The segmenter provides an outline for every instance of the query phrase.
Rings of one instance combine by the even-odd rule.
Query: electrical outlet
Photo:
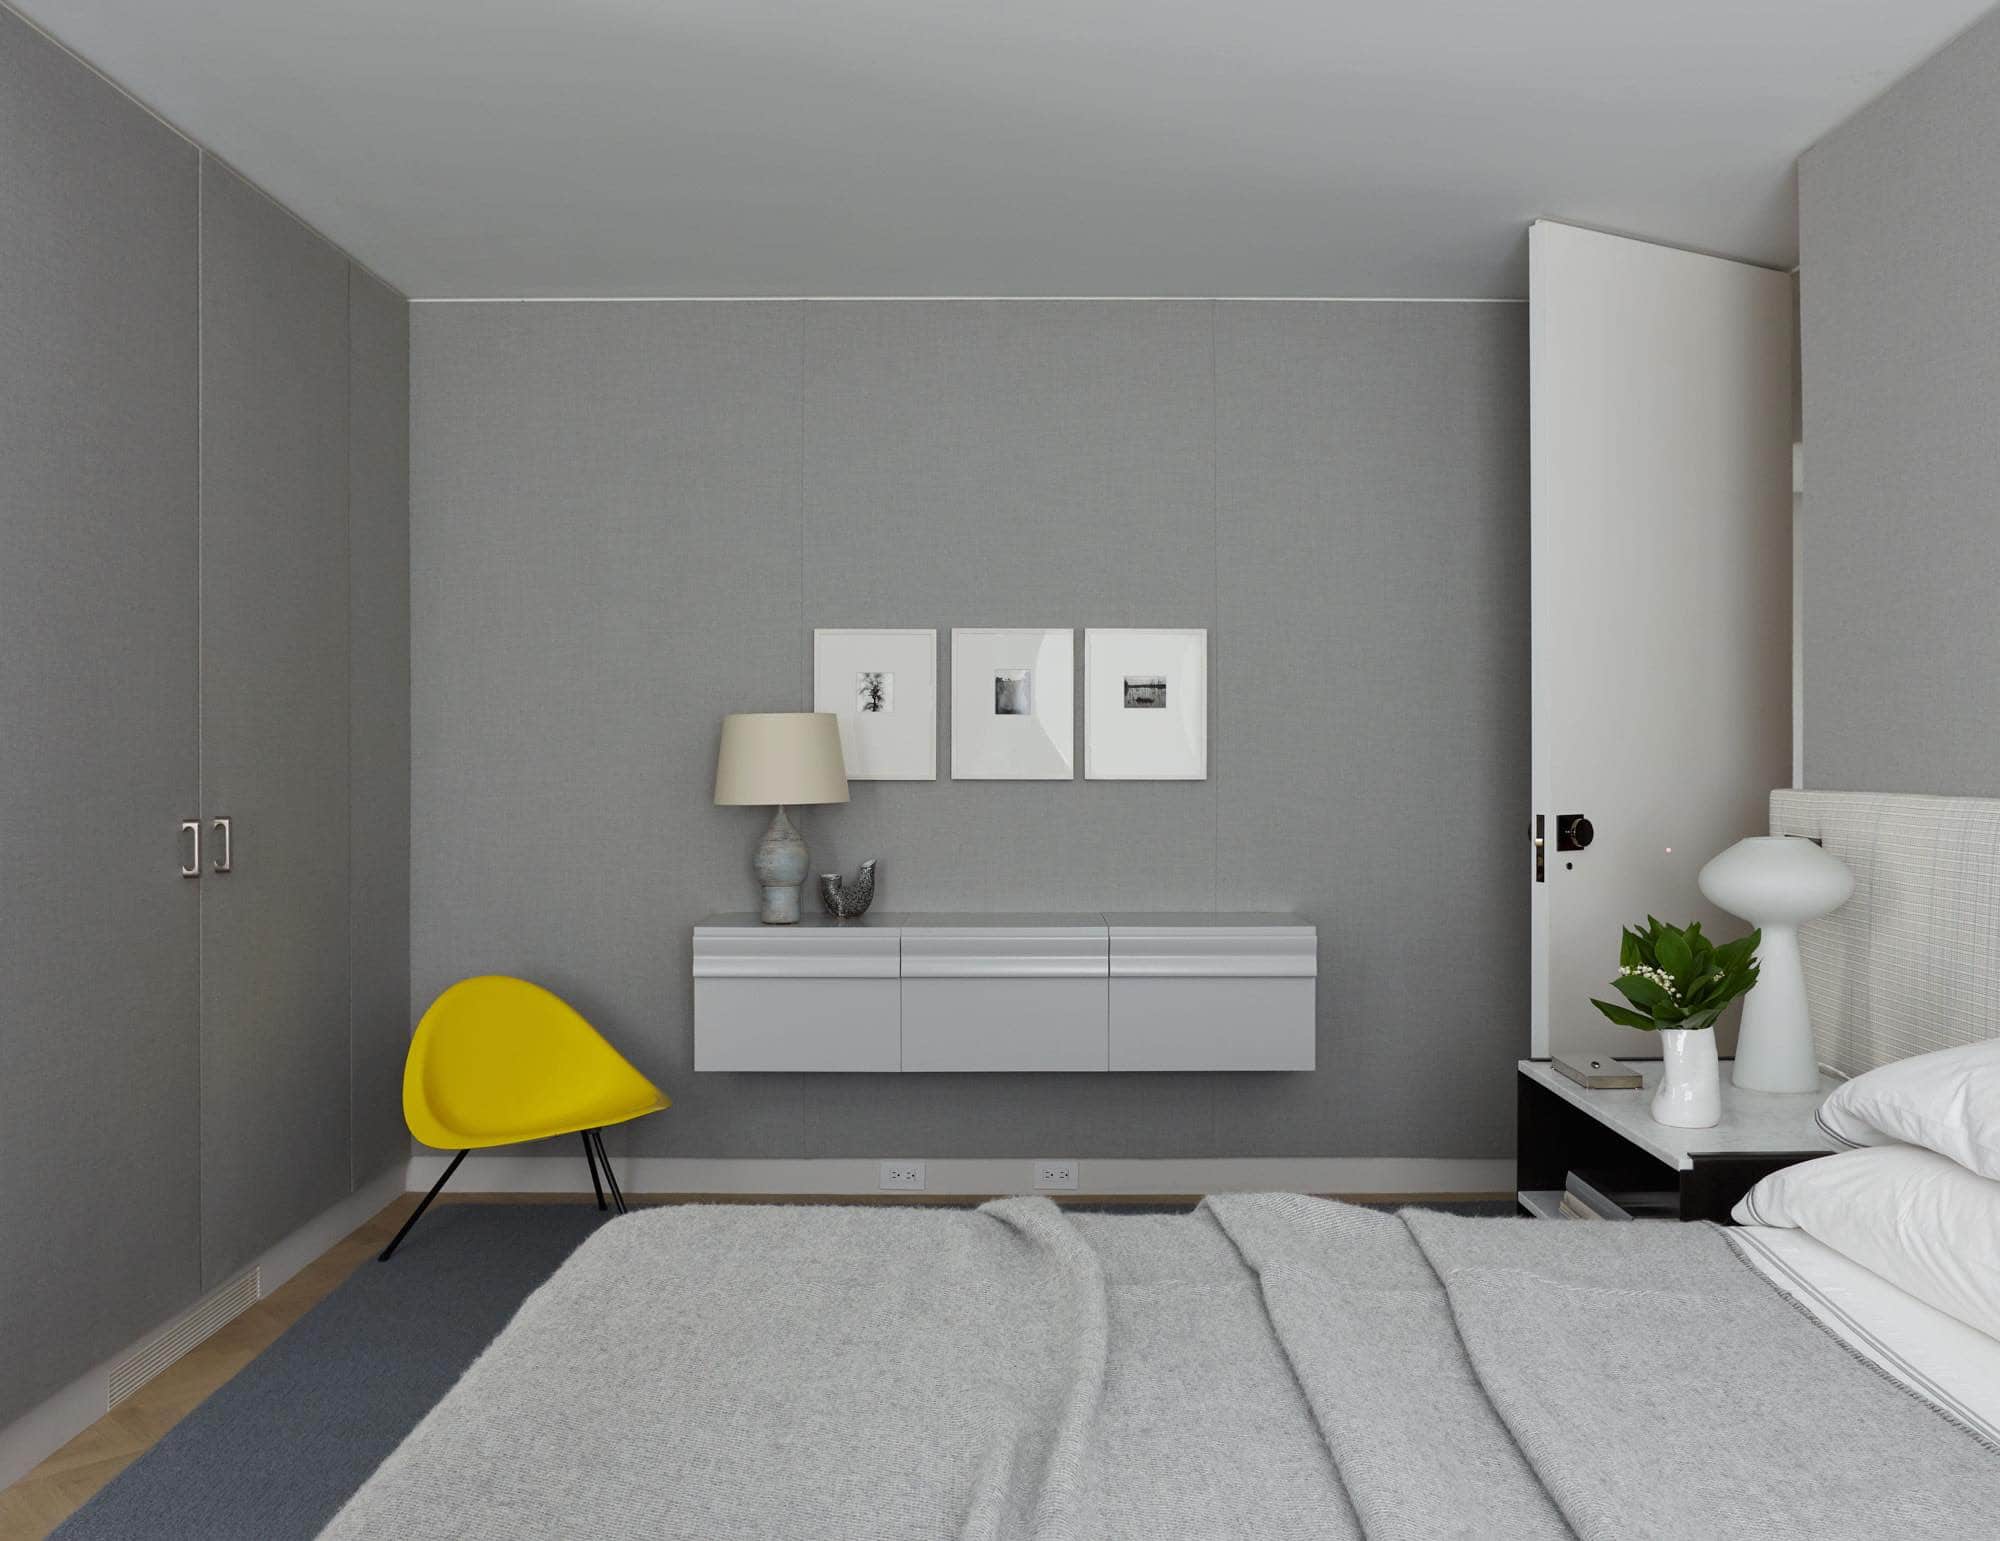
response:
[[[922,1190],[926,1188],[926,1174],[924,1161],[883,1161],[880,1166],[879,1187],[884,1190]]]
[[[1077,1162],[1065,1159],[1040,1159],[1034,1165],[1034,1186],[1039,1190],[1074,1190],[1078,1187]]]

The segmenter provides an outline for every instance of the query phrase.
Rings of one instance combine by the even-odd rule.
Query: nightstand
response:
[[[1813,1114],[1839,1081],[1824,1075],[1818,1093],[1772,1094],[1739,1090],[1729,1080],[1730,1061],[1723,1061],[1721,1122],[1709,1129],[1678,1129],[1654,1122],[1649,1103],[1663,1070],[1659,1061],[1625,1061],[1645,1077],[1638,1090],[1588,1090],[1560,1073],[1546,1060],[1524,1060],[1518,1063],[1517,1187],[1522,1213],[1547,1217],[1551,1206],[1543,1195],[1560,1194],[1573,1171],[1599,1189],[1658,1194],[1660,1207],[1646,1211],[1687,1220],[1707,1219],[1727,1224],[1734,1204],[1764,1175],[1832,1152],[1836,1147],[1817,1127]]]

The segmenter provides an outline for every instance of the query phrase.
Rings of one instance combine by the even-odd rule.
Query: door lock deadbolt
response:
[[[1581,851],[1589,846],[1594,838],[1594,828],[1591,821],[1585,814],[1557,814],[1556,819],[1556,845],[1559,852]]]

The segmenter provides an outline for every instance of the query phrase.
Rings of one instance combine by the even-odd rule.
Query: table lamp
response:
[[[718,756],[714,798],[716,806],[775,805],[775,814],[753,854],[752,871],[761,887],[760,920],[767,924],[794,924],[800,919],[800,886],[808,871],[808,847],[787,816],[786,805],[845,803],[849,797],[835,714],[829,713],[741,713],[724,716]]]
[[[1760,836],[1743,839],[1708,862],[1698,873],[1698,888],[1714,904],[1761,929],[1758,952],[1759,982],[1745,995],[1732,1078],[1735,1085],[1750,1090],[1781,1093],[1807,1093],[1819,1090],[1819,1064],[1811,1029],[1798,934],[1799,926],[1833,912],[1850,898],[1856,881],[1844,863],[1809,839],[1793,836]]]

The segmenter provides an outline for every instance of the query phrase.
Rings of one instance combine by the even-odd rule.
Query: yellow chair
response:
[[[458,1153],[379,1258],[386,1262],[471,1150],[574,1133],[580,1134],[601,1211],[607,1184],[619,1214],[627,1207],[601,1141],[601,1129],[664,1109],[670,1102],[567,1003],[538,985],[506,976],[481,976],[462,981],[442,993],[416,1025],[402,1082],[404,1115],[414,1137],[428,1145]]]

